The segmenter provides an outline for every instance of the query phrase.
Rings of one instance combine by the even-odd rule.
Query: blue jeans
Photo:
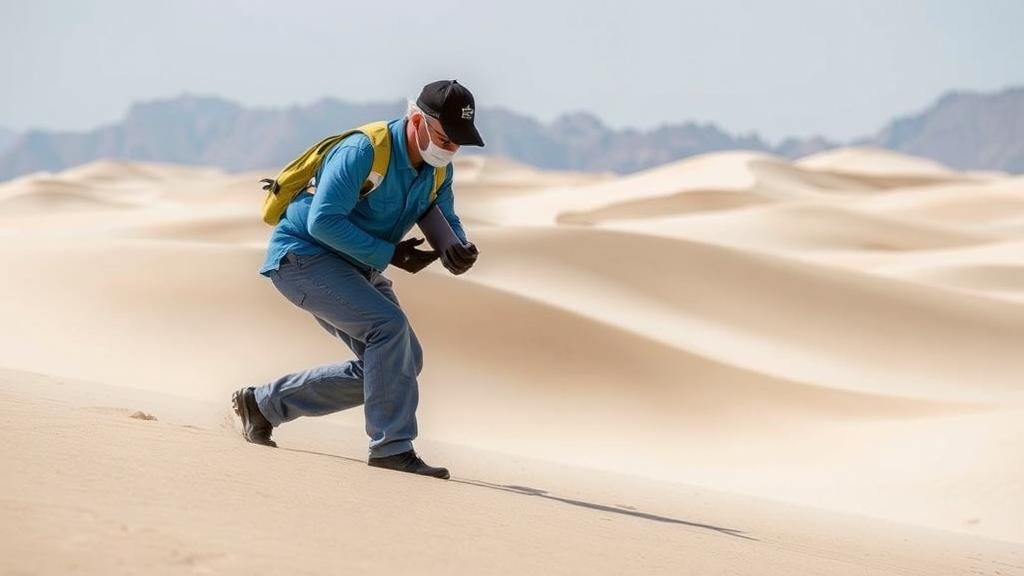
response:
[[[313,255],[297,255],[289,251],[281,261],[279,269],[270,272],[269,276],[279,291],[296,306],[310,313],[327,332],[341,339],[355,353],[356,358],[346,362],[324,365],[286,375],[255,389],[257,403],[262,413],[275,426],[302,416],[319,416],[363,405],[370,457],[383,457],[410,450],[417,434],[416,411],[418,400],[417,378],[422,369],[422,348],[392,289],[392,282],[374,269],[364,273],[340,256],[329,252]]]

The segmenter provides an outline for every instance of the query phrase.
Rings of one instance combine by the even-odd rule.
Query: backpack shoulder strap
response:
[[[434,173],[433,186],[429,198],[428,204],[432,203],[436,200],[439,190],[447,176],[448,171],[451,166],[451,163],[443,167],[434,169]]]
[[[353,130],[360,132],[368,137],[374,152],[372,165],[366,181],[361,189],[359,198],[363,199],[376,189],[381,183],[386,175],[390,161],[391,153],[391,137],[387,122],[381,121],[363,125]]]

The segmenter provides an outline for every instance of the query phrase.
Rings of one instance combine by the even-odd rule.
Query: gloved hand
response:
[[[464,244],[454,244],[447,249],[442,257],[442,264],[453,274],[458,275],[464,273],[472,267],[477,259],[479,252],[475,245],[471,242]]]
[[[424,243],[424,238],[410,238],[400,242],[396,245],[394,253],[390,263],[410,273],[414,274],[420,271],[439,257],[436,251],[430,251],[420,250],[414,247]]]

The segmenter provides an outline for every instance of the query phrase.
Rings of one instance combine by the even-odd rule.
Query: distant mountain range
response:
[[[1024,173],[1024,86],[987,94],[964,92],[947,93],[922,113],[893,121],[874,136],[857,143],[873,145],[933,159],[953,168],[1002,170],[1013,173]]]
[[[13,131],[2,128],[0,128],[0,154],[3,154],[11,144],[13,144],[16,138],[16,134]]]
[[[846,144],[873,145],[930,158],[959,169],[992,169],[1024,174],[1024,86],[990,94],[949,92],[920,114],[896,119],[874,135],[843,144],[818,137],[806,139],[791,138],[773,146],[756,135],[733,135],[710,123],[669,124],[652,130],[614,130],[589,113],[566,114],[547,124],[502,108],[481,109],[477,120],[488,146],[469,152],[502,155],[542,168],[628,173],[700,153],[732,149],[750,149],[797,157]],[[112,158],[219,166],[231,171],[278,167],[323,136],[367,121],[397,117],[404,113],[404,101],[357,105],[327,98],[310,105],[276,109],[251,109],[220,98],[185,95],[176,98],[135,104],[121,122],[83,133],[34,131],[15,136],[0,129],[0,180],[40,170],[54,171],[101,158]]]

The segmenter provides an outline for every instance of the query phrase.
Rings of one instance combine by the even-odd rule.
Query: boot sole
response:
[[[255,442],[247,435],[245,431],[248,426],[249,418],[249,414],[243,397],[244,393],[244,389],[235,391],[232,396],[232,403],[235,414],[240,418],[242,425],[242,436],[246,441],[254,444],[272,447],[276,447],[276,443],[272,441],[269,443]]]

